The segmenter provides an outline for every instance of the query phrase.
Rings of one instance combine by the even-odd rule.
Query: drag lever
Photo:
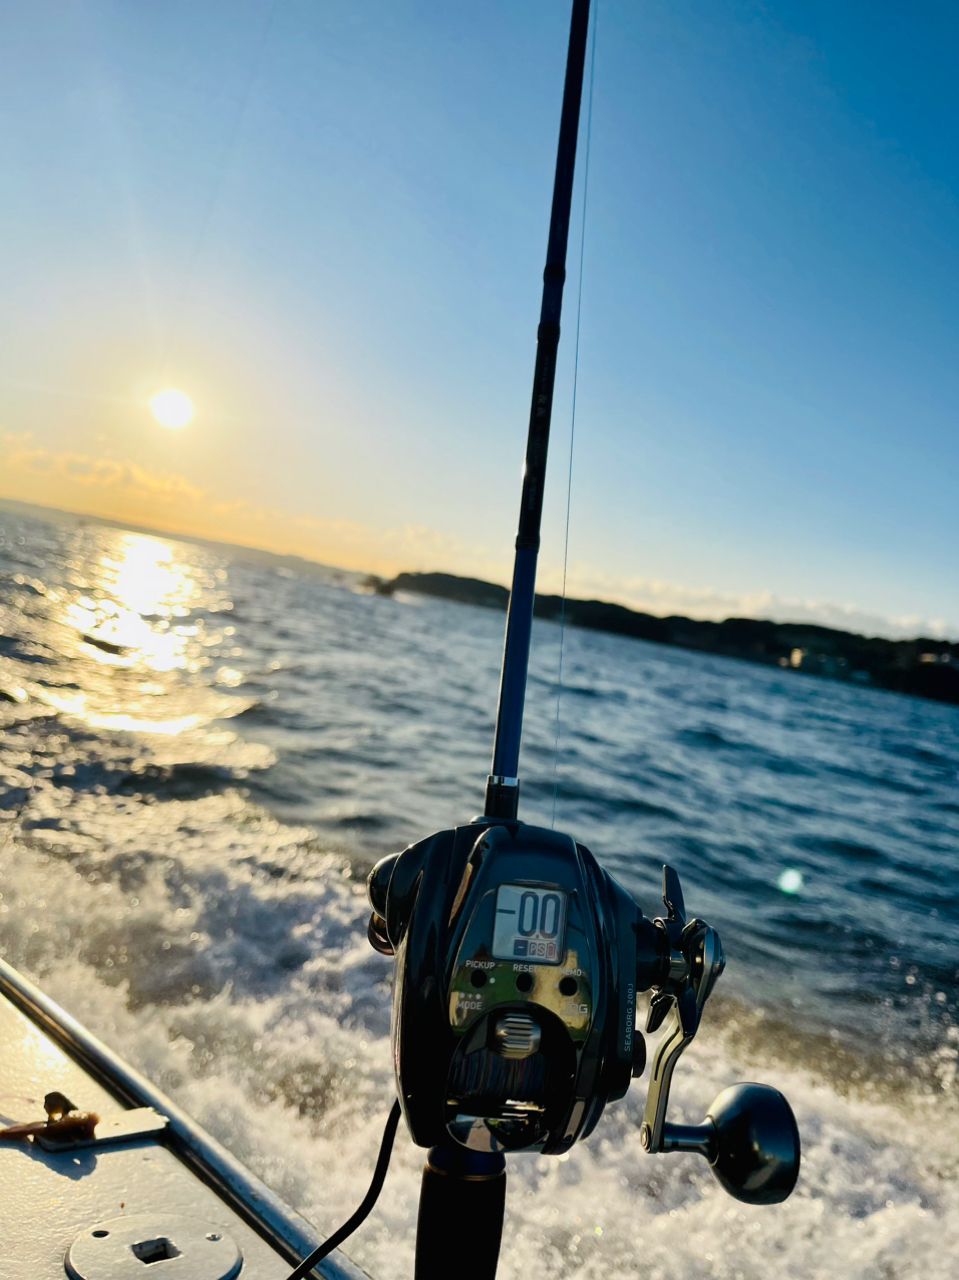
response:
[[[737,1199],[752,1204],[776,1204],[786,1199],[796,1185],[800,1163],[800,1140],[796,1121],[786,1097],[769,1086],[745,1082],[727,1088],[714,1100],[702,1125],[675,1124],[665,1120],[670,1086],[676,1062],[697,1032],[705,1002],[726,963],[717,931],[697,918],[687,921],[681,883],[674,869],[664,866],[663,899],[668,915],[654,922],[665,933],[667,970],[651,1001],[647,1023],[647,1033],[668,1026],[654,1056],[641,1136],[643,1147],[650,1153],[677,1151],[695,1152],[705,1157],[722,1186]]]

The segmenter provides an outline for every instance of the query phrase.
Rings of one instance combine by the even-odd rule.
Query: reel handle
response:
[[[796,1120],[786,1098],[773,1087],[754,1083],[738,1083],[717,1095],[702,1125],[675,1124],[665,1119],[674,1067],[699,1028],[705,1002],[724,968],[723,948],[715,930],[698,919],[688,919],[678,873],[666,866],[663,879],[663,900],[668,914],[655,922],[663,934],[668,963],[652,997],[646,1031],[665,1029],[653,1059],[641,1136],[643,1148],[650,1153],[677,1151],[690,1152],[706,1157],[718,1181],[731,1196],[746,1203],[762,1205],[782,1203],[794,1190],[800,1167],[800,1140]]]
[[[455,1273],[456,1280],[495,1280],[503,1226],[506,1184],[505,1159],[501,1153],[478,1152],[450,1143],[431,1148],[423,1171],[416,1240],[415,1280],[446,1280]],[[452,1257],[451,1252],[454,1224],[466,1224],[467,1239]]]
[[[797,1124],[789,1103],[781,1093],[770,1086],[754,1083],[739,1083],[724,1090],[714,1101],[702,1125],[665,1124],[661,1150],[693,1152],[707,1159],[718,1181],[730,1195],[743,1202],[756,1205],[778,1204],[788,1198],[795,1186],[800,1169],[800,1138]]]

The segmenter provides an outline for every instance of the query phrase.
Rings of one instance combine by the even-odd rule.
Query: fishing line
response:
[[[551,826],[555,829],[559,781],[559,755],[561,732],[561,706],[564,670],[568,556],[578,381],[586,217],[591,142],[596,43],[599,7],[597,2],[594,12],[590,61],[589,90],[587,102],[586,138],[584,162],[583,196],[579,253],[578,282],[569,453],[565,518],[564,552],[560,614],[560,631],[554,740],[553,789]]]

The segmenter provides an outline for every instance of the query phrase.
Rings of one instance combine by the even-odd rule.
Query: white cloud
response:
[[[790,598],[765,590],[739,595],[719,592],[707,587],[695,587],[643,578],[620,578],[594,573],[578,565],[568,578],[568,595],[595,597],[625,604],[633,608],[659,615],[679,614],[700,619],[721,620],[730,617],[766,618],[781,622],[810,622],[863,634],[902,638],[919,636],[959,639],[959,621],[907,615],[884,615],[863,609],[854,603],[841,603],[820,599]]]

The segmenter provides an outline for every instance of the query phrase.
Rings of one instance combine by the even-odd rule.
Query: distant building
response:
[[[843,657],[794,646],[788,660],[780,659],[781,665],[808,673],[834,678],[849,678],[848,661]]]

